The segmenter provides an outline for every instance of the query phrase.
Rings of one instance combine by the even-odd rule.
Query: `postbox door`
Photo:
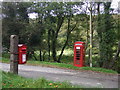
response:
[[[26,45],[21,44],[23,45],[18,45],[19,50],[18,48],[19,52],[19,57],[18,55],[19,59],[19,64],[25,64],[26,62],[26,56],[27,50],[26,49]]]

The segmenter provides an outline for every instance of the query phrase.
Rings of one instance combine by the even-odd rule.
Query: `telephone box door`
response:
[[[78,41],[79,42],[75,42],[74,47],[74,66],[81,67],[85,66],[84,65],[84,56],[85,58],[84,49],[84,44],[86,43],[82,42]]]

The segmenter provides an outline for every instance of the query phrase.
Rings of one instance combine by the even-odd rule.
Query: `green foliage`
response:
[[[10,54],[8,53],[2,53],[2,57],[6,58],[10,58]]]
[[[41,78],[36,80],[20,77],[22,76],[15,75],[8,72],[9,73],[3,72],[2,73],[2,88],[80,88],[80,86],[74,86],[72,85],[68,82],[57,82],[49,81],[44,78]]]
[[[112,70],[103,68],[91,67],[82,67],[83,70],[88,70],[100,72],[109,73],[117,74],[117,72]]]
[[[6,63],[10,63],[9,59],[7,58],[2,57],[1,61],[0,62]]]
[[[59,63],[51,62],[37,61],[27,61],[27,64],[29,65],[33,65],[37,66],[35,65],[40,66],[38,65],[43,66],[51,67],[60,68],[65,68],[77,70],[87,70],[101,72],[106,73],[110,73],[117,74],[117,72],[112,70],[103,68],[91,67],[76,67],[72,65],[74,64],[68,63]],[[4,58],[2,58],[3,61],[1,62],[4,62],[7,63],[5,62],[9,63],[9,60]]]
[[[115,33],[112,22],[113,19],[109,12],[110,12],[110,7],[111,3],[109,2],[105,3],[104,4],[104,12],[105,12],[104,14],[100,14],[98,9],[97,25],[97,30],[99,38],[99,44],[100,58],[99,63],[101,68],[102,67],[109,68],[110,63],[111,65],[110,61],[111,62],[113,58],[113,49],[112,49],[114,45],[115,41]]]
[[[63,68],[73,69],[78,70],[87,70],[101,72],[106,73],[110,73],[117,74],[117,72],[112,70],[103,68],[91,67],[76,67],[70,64],[60,63],[48,62],[44,62],[32,61],[28,61],[28,64],[33,65],[47,66],[50,67]]]
[[[33,55],[36,56],[38,60],[44,60],[40,58],[44,58],[47,62],[49,60],[48,57],[53,61],[54,57],[59,58],[59,56],[62,50],[63,50],[63,53],[61,58],[61,62],[65,63],[69,63],[71,64],[73,60],[73,53],[71,53],[73,49],[73,45],[75,41],[81,41],[86,42],[86,56],[88,56],[90,47],[89,46],[89,16],[87,13],[87,8],[89,7],[81,8],[85,6],[83,2],[31,2],[3,2],[2,5],[2,15],[3,15],[2,19],[3,41],[3,49],[6,48],[8,49],[5,51],[9,51],[9,38],[11,34],[14,34],[19,35],[19,43],[27,44],[28,48],[28,53],[29,58],[34,57],[29,53],[34,52],[35,54]],[[102,14],[98,13],[99,14],[92,17],[93,19],[93,66],[98,67],[104,67],[109,68],[109,66],[112,61],[113,56],[117,49],[117,45],[120,38],[119,21],[120,21],[119,16],[120,15],[113,15],[109,13],[110,9],[110,2],[100,2],[100,4],[104,5],[103,9],[104,9]],[[36,19],[30,19],[28,16],[29,13],[35,13],[39,15]],[[77,24],[73,31],[70,32],[69,37],[68,35],[68,31],[70,31],[75,25],[77,21]],[[115,62],[115,67],[119,66],[119,60],[118,60],[116,61]],[[86,57],[86,64],[89,65],[89,57]],[[4,54],[4,55],[2,56],[7,58],[10,57]],[[93,13],[96,12],[94,7],[93,9]],[[96,3],[92,4],[96,6]],[[69,41],[66,43],[67,39]],[[64,46],[65,45],[64,49],[62,49]],[[36,52],[40,52],[36,54]],[[97,56],[94,55],[97,54]]]
[[[73,14],[77,12],[78,11],[79,11],[78,9],[74,9],[73,7],[78,6],[80,9],[82,4],[83,6],[83,3],[82,2],[78,3],[71,2],[67,3],[69,2],[59,2],[61,3],[55,2],[50,3],[44,2],[40,2],[38,3],[33,3],[33,5],[31,7],[31,12],[34,12],[38,14],[38,18],[37,18],[39,26],[39,29],[41,29],[45,31],[41,36],[40,38],[42,39],[40,42],[39,40],[40,44],[38,44],[40,48],[39,48],[44,54],[44,52],[45,51],[49,53],[50,51],[52,52],[52,56],[54,61],[60,61],[59,57],[61,57],[62,53],[68,44],[68,42],[70,39],[71,30],[74,26],[76,21],[80,21],[79,20],[78,18],[74,18],[74,15]],[[61,50],[61,53],[57,60],[56,54],[57,56],[57,50]],[[35,43],[38,37],[34,38]],[[68,23],[68,18],[70,21],[69,26]],[[43,39],[45,41],[46,41],[44,45]],[[42,56],[44,55],[40,55],[40,57]],[[43,47],[44,49],[44,51],[43,52]],[[43,26],[43,28],[40,27]],[[45,49],[46,47],[46,51]]]
[[[20,2],[21,3],[13,2],[3,2],[2,5],[2,15],[3,13],[2,22],[2,27],[3,35],[2,33],[3,37],[3,41],[2,39],[3,42],[3,46],[8,49],[9,49],[9,45],[10,43],[9,41],[10,35],[15,34],[19,36],[19,43],[25,43],[27,40],[28,39],[24,36],[27,35],[26,32],[26,25],[28,25],[28,21],[29,21],[27,9],[30,5],[30,3]]]
[[[98,55],[95,55],[91,58],[93,58],[93,68],[88,67],[89,66],[88,61],[89,63],[89,58],[86,54],[85,60],[85,64],[87,67],[81,68],[73,66],[73,54],[72,56],[73,52],[74,51],[67,49],[69,50],[65,50],[65,51],[62,58],[61,57],[62,63],[57,63],[53,62],[52,58],[50,61],[45,61],[47,62],[43,61],[35,61],[32,59],[33,60],[29,60],[28,59],[27,64],[34,65],[46,66],[50,67],[63,68],[75,69],[79,69],[86,70],[84,69],[89,70],[101,72],[105,72],[108,73],[106,72],[111,73],[115,73],[116,71],[111,72],[113,71],[112,70],[106,69],[106,70],[103,68],[96,68],[99,67],[99,63],[98,62],[99,58]],[[7,63],[9,63],[10,62],[8,56],[9,58],[9,54],[4,53],[2,56],[4,56],[2,58],[2,62]],[[120,64],[117,62],[116,61],[117,64],[115,65],[119,65],[116,67],[119,67]],[[46,57],[45,59],[47,59]],[[67,53],[68,52],[70,53]]]

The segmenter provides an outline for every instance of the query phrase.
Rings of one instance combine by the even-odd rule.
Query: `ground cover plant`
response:
[[[83,67],[76,67],[72,64],[66,63],[59,63],[51,62],[41,61],[37,61],[29,60],[29,62],[28,60],[26,64],[29,65],[42,66],[50,67],[57,68],[63,68],[67,69],[80,70],[84,70],[88,71],[86,70],[90,71],[94,71],[98,72],[107,73],[117,74],[117,72],[113,70],[109,69],[102,68],[96,67],[87,67],[89,66]],[[9,59],[7,58],[2,58],[2,62],[5,63],[9,63]]]
[[[78,88],[79,87],[80,89],[80,86],[76,86],[72,85],[68,82],[67,81],[63,82],[59,82],[49,81],[44,78],[40,78],[35,80],[26,78],[24,78],[20,76],[13,74],[12,74],[8,72],[3,72],[2,70],[2,88]]]

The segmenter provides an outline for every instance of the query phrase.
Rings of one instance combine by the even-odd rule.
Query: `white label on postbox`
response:
[[[22,54],[22,61],[25,62],[26,60],[26,54]]]
[[[80,47],[76,47],[76,49],[80,49]]]

